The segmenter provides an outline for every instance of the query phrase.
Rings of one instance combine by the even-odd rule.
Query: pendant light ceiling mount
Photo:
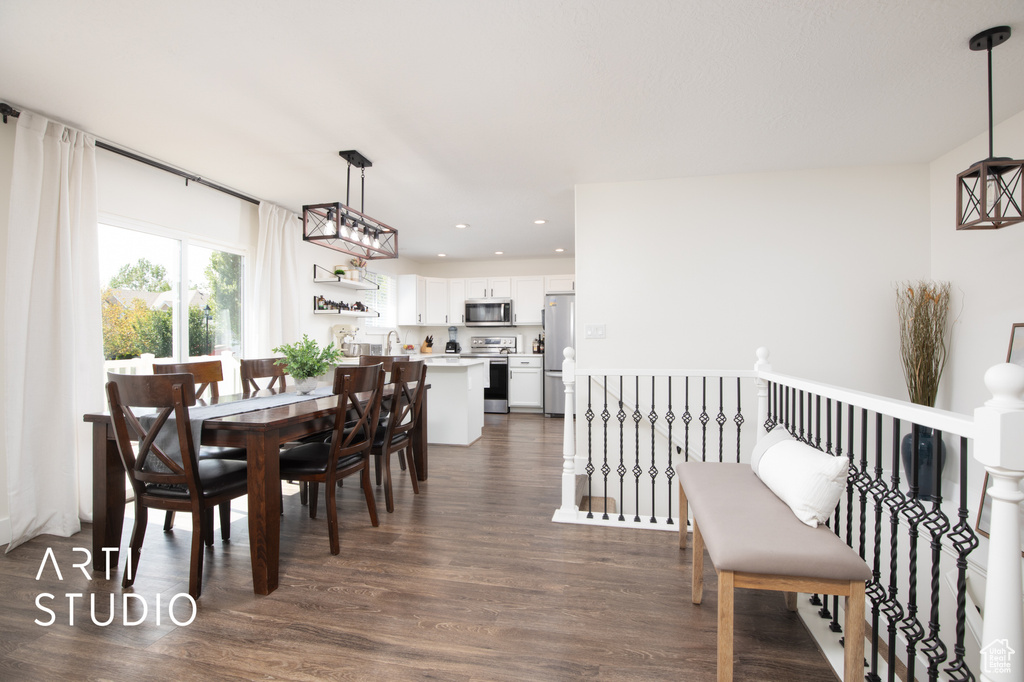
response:
[[[996,229],[1024,221],[1024,161],[994,156],[993,148],[992,49],[1010,39],[1011,29],[1007,26],[998,26],[983,31],[970,38],[969,46],[972,51],[987,51],[988,61],[989,156],[957,175],[957,230],[980,229]]]
[[[398,258],[397,230],[365,214],[365,169],[372,166],[372,162],[356,150],[339,151],[339,155],[348,162],[346,182],[346,201],[303,206],[303,240],[366,260]],[[350,199],[351,169],[354,165],[361,170],[360,192],[361,196],[360,210],[352,209]]]

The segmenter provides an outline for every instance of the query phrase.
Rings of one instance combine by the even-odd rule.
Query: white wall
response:
[[[576,267],[578,356],[581,369],[602,368],[642,369],[655,367],[716,369],[753,367],[757,346],[768,346],[775,371],[905,399],[906,393],[899,362],[893,283],[929,275],[929,219],[928,169],[927,165],[828,169],[576,186]],[[586,324],[606,324],[606,340],[586,340],[583,332]]]
[[[0,263],[6,263],[7,235],[15,133],[16,129],[16,120],[10,118],[8,124],[0,124]],[[11,535],[9,503],[7,491],[6,422],[6,408],[0,416],[0,546],[10,542]],[[5,361],[4,354],[0,353],[0,386],[5,385]],[[5,277],[0,277],[0,302],[5,301]],[[0,326],[5,326],[5,305],[0,304]]]
[[[1012,324],[1024,322],[1024,223],[997,230],[956,230],[955,186],[956,175],[987,155],[987,132],[937,159],[930,164],[931,204],[930,230],[932,275],[935,279],[950,280],[962,308],[954,332],[951,357],[943,378],[942,389],[947,404],[955,411],[970,412],[990,397],[983,383],[984,372],[991,366],[1005,361]],[[994,150],[997,155],[1017,159],[1024,158],[1024,110],[996,127],[994,133]]]

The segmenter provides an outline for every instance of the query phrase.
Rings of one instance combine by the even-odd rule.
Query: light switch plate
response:
[[[588,339],[602,339],[606,338],[606,325],[602,324],[587,324],[585,327],[585,337]]]

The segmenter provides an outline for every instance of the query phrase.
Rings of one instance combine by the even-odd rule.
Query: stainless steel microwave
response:
[[[467,327],[509,327],[513,326],[512,300],[508,298],[486,298],[484,299],[467,299],[465,303],[465,323]]]

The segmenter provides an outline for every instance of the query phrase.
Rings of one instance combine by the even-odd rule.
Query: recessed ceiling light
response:
[[[439,252],[438,257],[446,257],[446,254],[444,253],[440,253]]]
[[[504,252],[502,251],[494,251],[495,255],[503,255]]]
[[[564,249],[562,248],[556,248],[555,251],[558,252],[564,252]]]
[[[539,219],[534,221],[534,224],[541,225],[546,223],[546,220],[542,219]]]
[[[454,225],[458,229],[464,229],[469,227],[469,224],[461,223]]]

